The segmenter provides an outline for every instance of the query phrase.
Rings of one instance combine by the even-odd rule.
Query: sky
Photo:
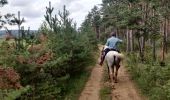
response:
[[[54,10],[53,12],[57,14],[59,10],[62,10],[64,4],[65,6],[66,4],[66,9],[69,10],[70,14],[69,18],[73,18],[73,21],[76,22],[78,27],[79,27],[85,18],[85,17],[88,13],[94,6],[94,5],[98,5],[101,4],[102,0],[12,0],[8,0],[8,4],[1,8],[0,7],[0,12],[1,14],[12,13],[16,15],[16,17],[19,10],[21,13],[21,18],[25,17],[23,18],[27,21],[21,25],[24,26],[26,28],[30,27],[30,29],[35,30],[37,30],[45,19],[44,20],[45,10],[48,5],[49,5],[49,1],[51,1],[51,4],[53,8],[54,6]],[[10,29],[17,29],[17,26],[6,26]]]

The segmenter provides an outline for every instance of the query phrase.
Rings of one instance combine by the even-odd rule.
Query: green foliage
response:
[[[52,51],[54,54],[54,58],[45,65],[45,72],[51,74],[51,75],[60,85],[62,84],[60,93],[58,94],[62,97],[65,93],[67,90],[68,92],[66,82],[68,81],[80,72],[84,70],[84,68],[93,62],[94,62],[94,58],[92,55],[94,48],[93,50],[93,45],[95,45],[90,39],[87,34],[85,34],[77,32],[74,26],[73,24],[72,26],[72,20],[68,18],[68,15],[69,13],[64,6],[63,12],[59,12],[59,14],[60,18],[56,18],[55,22],[58,23],[55,27],[59,28],[59,30],[56,30],[53,28],[54,33],[53,31],[50,35],[49,33],[49,47]]]
[[[89,74],[89,72],[85,71],[86,67],[92,64],[94,64],[95,60],[95,57],[93,53],[97,48],[97,44],[96,40],[92,40],[94,39],[94,35],[91,34],[92,30],[88,30],[81,32],[77,32],[75,25],[75,24],[72,23],[72,19],[68,18],[69,14],[68,10],[67,12],[65,5],[62,12],[59,11],[58,15],[54,15],[52,8],[50,3],[48,8],[47,6],[46,16],[45,14],[46,23],[45,21],[39,30],[39,31],[47,35],[48,39],[47,41],[47,45],[44,46],[45,50],[42,50],[37,53],[37,52],[32,53],[28,53],[24,52],[19,54],[25,58],[23,59],[34,61],[34,62],[29,63],[21,63],[17,61],[17,64],[14,66],[17,71],[21,76],[21,83],[24,87],[25,86],[29,84],[31,88],[26,94],[22,95],[19,99],[25,99],[30,100],[28,99],[40,100],[40,99],[44,100],[48,99],[52,100],[57,99],[55,100],[73,99],[78,98],[79,94],[82,89]],[[40,65],[36,63],[35,62],[34,59],[35,60],[43,54],[49,51],[52,53],[52,59],[51,59]],[[55,17],[59,15],[59,18]],[[34,43],[33,41],[32,44]]]
[[[110,96],[111,94],[111,90],[112,92],[111,87],[105,87],[101,89],[100,92],[100,96],[101,100],[111,100],[112,97]]]
[[[97,23],[96,24],[96,26],[99,27],[100,25],[101,19],[100,18],[95,21],[94,22],[95,18],[94,17],[99,15],[99,11],[95,11],[98,9],[94,7],[94,11],[88,14],[85,19],[80,28],[79,27],[80,33],[79,31],[80,35],[81,35],[85,38],[86,38],[89,43],[90,44],[92,44],[89,46],[92,46],[93,50],[97,50],[98,48],[97,44],[98,42],[97,38],[96,37],[95,30],[94,32],[93,24]]]
[[[18,90],[14,90],[6,94],[6,96],[2,99],[5,100],[15,100],[20,97],[20,96],[28,91],[29,91],[30,87],[31,86],[25,86],[27,87],[22,87],[22,88]]]
[[[15,61],[14,60],[16,57],[14,53],[15,53],[15,49],[11,46],[12,45],[7,42],[3,41],[0,46],[1,50],[0,48],[0,56],[1,54],[0,61],[0,65],[4,67],[13,67],[11,66],[15,65]]]
[[[153,0],[148,0],[150,1],[144,0],[119,0],[113,1],[107,0],[103,0],[101,11],[102,17],[102,25],[101,25],[103,29],[101,32],[102,33],[101,37],[102,41],[105,40],[105,35],[109,32],[116,29],[118,34],[122,33],[121,37],[123,38],[127,31],[131,30],[135,33],[131,33],[133,34],[133,39],[134,41],[136,37],[139,40],[138,47],[139,48],[135,47],[135,50],[140,50],[140,54],[141,60],[145,60],[143,59],[145,55],[144,53],[146,49],[145,48],[145,42],[147,42],[149,40],[151,42],[150,47],[152,44],[153,50],[151,51],[153,51],[151,56],[152,56],[155,62],[156,58],[156,51],[155,53],[156,47],[156,41],[161,38],[160,35],[160,24],[165,21],[168,17],[168,13],[167,16],[164,12],[169,11],[169,7],[168,6],[169,2],[165,3],[165,1]],[[133,42],[132,40],[132,50],[134,46],[133,44],[138,41]],[[143,39],[144,41],[143,45],[140,40]],[[128,36],[127,39],[129,39]],[[124,32],[119,32],[122,31]]]
[[[0,6],[2,6],[8,3],[7,0],[0,0]]]
[[[72,77],[73,78],[69,80],[66,82],[70,84],[66,85],[66,93],[65,100],[69,100],[67,99],[72,100],[77,100],[80,95],[81,91],[83,90],[87,80],[88,80],[89,75],[90,77],[91,69],[94,67],[89,67],[88,70],[82,71],[84,72],[79,72],[79,75],[76,75]]]
[[[165,93],[167,97],[167,99],[170,99],[170,80],[166,81],[168,82],[163,86],[163,88],[165,91]]]
[[[91,49],[88,45],[89,43],[87,39],[86,41],[86,38],[82,36],[82,37],[69,38],[65,37],[64,36],[64,40],[60,38],[56,38],[57,41],[60,41],[54,44],[53,42],[51,47],[53,51],[56,55],[55,55],[57,59],[55,60],[59,63],[61,63],[57,65],[60,66],[61,66],[63,70],[64,69],[63,66],[66,68],[71,68],[75,69],[74,68],[78,70],[79,69],[81,70],[82,69],[81,66],[86,66],[86,61],[91,59],[90,56],[92,52],[90,51]],[[69,71],[73,73],[74,73],[74,70],[68,69],[67,70]],[[63,65],[60,65],[61,64]]]
[[[92,26],[96,26],[94,27],[99,26],[100,26],[101,22],[100,13],[99,8],[96,6],[95,5],[91,11],[92,12],[88,14],[92,14],[91,15]]]
[[[21,76],[21,84],[24,85],[24,86],[29,84],[31,87],[30,91],[29,91],[25,94],[20,97],[20,99],[25,98],[27,100],[32,99],[30,98],[34,98],[34,100],[45,99],[49,99],[60,98],[59,93],[61,92],[61,88],[63,87],[60,83],[60,86],[57,81],[50,73],[46,73],[46,69],[41,66],[34,63],[28,64],[22,64],[18,63],[17,66],[15,66],[16,69]]]
[[[137,82],[138,86],[144,94],[148,96],[150,100],[169,100],[169,87],[170,71],[170,67],[169,65],[164,67],[159,66],[159,64],[158,63],[154,63],[154,64],[149,62],[145,62],[145,64],[140,63],[136,57],[136,55],[132,55],[128,56],[130,59],[126,61],[128,62],[127,64],[130,72],[131,72],[133,79]],[[148,56],[148,58],[146,59],[152,58]]]
[[[110,85],[109,85],[105,83],[110,83],[108,82],[109,80],[108,75],[109,77],[108,72],[108,70],[106,66],[104,68],[104,71],[102,79],[102,86],[100,90],[100,99],[103,100],[110,100],[112,98],[111,93],[112,89]]]
[[[6,21],[2,20],[2,15],[0,13],[0,30],[2,28],[5,23],[5,22]],[[9,2],[6,1],[8,0],[0,0],[0,7],[2,7]]]

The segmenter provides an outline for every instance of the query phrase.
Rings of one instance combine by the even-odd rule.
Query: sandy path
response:
[[[129,77],[129,74],[126,69],[122,66],[121,66],[118,73],[118,83],[115,84],[115,89],[112,90],[112,100],[146,100],[138,93],[137,89],[132,81]],[[79,98],[79,100],[100,100],[99,95],[99,94],[101,87],[102,82],[101,81],[104,70],[105,65],[104,67],[99,65],[97,63],[96,65],[93,69],[91,73],[91,77],[90,75],[89,79],[86,84],[83,91],[82,92]],[[101,50],[101,47],[100,48]]]
[[[145,100],[146,98],[144,99],[139,93],[137,89],[132,81],[129,77],[129,74],[126,69],[122,66],[121,66],[119,70],[118,77],[118,83],[115,84],[115,88],[117,89],[113,89],[112,94],[112,100]]]
[[[93,69],[91,73],[91,77],[90,75],[89,79],[86,84],[84,89],[81,94],[79,98],[79,100],[100,100],[99,97],[99,93],[101,86],[101,82],[103,70],[103,67],[102,67],[98,65],[96,65]]]

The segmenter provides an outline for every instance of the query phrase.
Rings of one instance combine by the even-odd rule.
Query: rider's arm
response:
[[[104,47],[104,50],[108,48],[109,48],[109,40],[107,38],[107,41]]]
[[[123,42],[123,40],[119,39],[118,38],[118,42]]]
[[[105,46],[109,46],[109,41],[108,39],[105,45]]]

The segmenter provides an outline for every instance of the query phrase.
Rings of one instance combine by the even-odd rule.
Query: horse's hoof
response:
[[[113,81],[115,78],[116,77],[113,77]]]
[[[114,85],[110,87],[113,89],[115,89],[115,85]]]
[[[114,83],[112,83],[111,86],[112,89],[116,88],[115,87]]]
[[[112,78],[108,77],[109,80]]]
[[[118,81],[116,77],[115,79],[115,83],[118,83]]]

